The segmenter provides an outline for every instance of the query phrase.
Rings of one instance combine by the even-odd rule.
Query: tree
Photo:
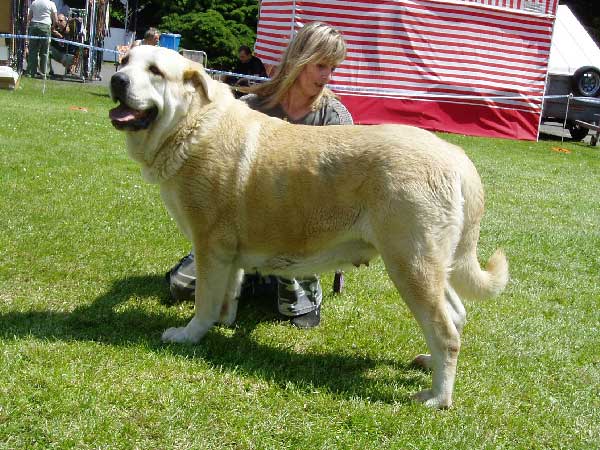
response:
[[[209,57],[209,66],[222,69],[230,69],[235,63],[237,56],[237,50],[240,45],[247,45],[252,48],[255,40],[259,6],[258,0],[138,0],[130,3],[130,8],[137,4],[138,14],[138,39],[143,34],[144,30],[151,26],[156,27],[161,31],[181,34],[180,47],[188,49],[205,51]],[[123,18],[123,7],[120,2],[113,2],[113,11],[110,16],[118,20]]]
[[[205,12],[193,12],[182,15],[174,14],[167,15],[158,27],[163,31],[175,31],[181,35],[180,47],[188,49],[201,50],[207,52],[210,67],[229,70],[235,63],[237,56],[237,51],[240,45],[252,45],[255,38],[255,31],[244,24],[231,20],[227,20],[217,11],[210,9]]]

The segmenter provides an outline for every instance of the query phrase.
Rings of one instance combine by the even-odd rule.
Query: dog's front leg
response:
[[[162,336],[163,342],[176,343],[197,343],[222,316],[223,310],[227,311],[225,319],[232,320],[231,313],[235,319],[235,309],[230,300],[225,299],[231,295],[231,278],[238,279],[238,277],[232,277],[232,273],[238,275],[238,271],[233,269],[233,258],[224,258],[224,255],[212,256],[216,253],[208,251],[201,253],[197,250],[195,258],[196,270],[195,313],[191,321],[184,327],[166,329]]]
[[[235,321],[237,313],[238,303],[238,298],[240,294],[244,271],[233,266],[231,273],[224,301],[220,312],[219,323],[230,327]]]

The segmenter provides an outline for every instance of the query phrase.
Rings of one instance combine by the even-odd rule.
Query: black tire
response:
[[[568,122],[567,124],[567,128],[569,131],[573,140],[578,141],[580,141],[584,139],[587,135],[589,131],[590,130],[574,122]]]
[[[600,70],[591,66],[585,66],[576,71],[572,78],[572,85],[573,91],[576,96],[595,97],[600,93]]]

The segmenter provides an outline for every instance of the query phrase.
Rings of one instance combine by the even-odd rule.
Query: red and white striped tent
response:
[[[489,136],[533,140],[537,139],[553,28],[558,0],[412,0],[308,1],[262,0],[255,53],[267,64],[277,65],[283,50],[293,32],[307,23],[317,20],[329,23],[342,31],[348,45],[348,57],[333,76],[332,87],[352,113],[356,123],[368,124],[387,123],[404,123],[434,130],[482,136]]]

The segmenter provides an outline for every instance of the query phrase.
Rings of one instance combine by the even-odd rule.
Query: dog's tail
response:
[[[484,210],[483,188],[478,173],[469,160],[463,167],[464,171],[461,175],[461,187],[464,201],[463,208],[463,227],[459,242],[455,251],[449,281],[459,296],[470,299],[485,299],[499,295],[507,285],[509,278],[508,261],[502,249],[497,249],[488,261],[483,271],[477,259],[477,245],[479,238],[480,223]]]
[[[484,270],[482,270],[477,259],[475,252],[471,255],[467,255],[459,261],[455,260],[450,278],[450,283],[460,297],[476,300],[490,298],[499,295],[507,285],[509,277],[508,264],[505,253],[499,248],[488,261]]]

